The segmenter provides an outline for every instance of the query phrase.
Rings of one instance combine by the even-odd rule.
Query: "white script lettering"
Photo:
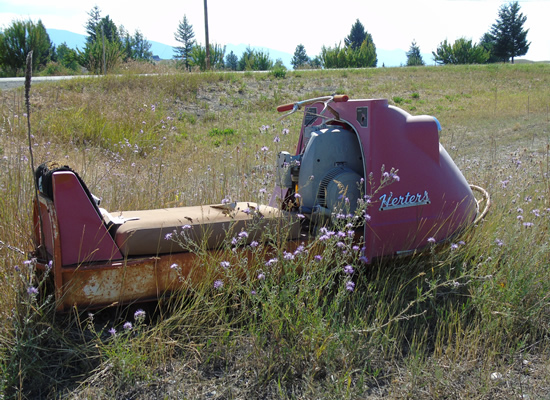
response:
[[[424,194],[417,193],[415,194],[410,194],[409,192],[404,196],[394,196],[392,192],[382,195],[379,199],[381,203],[380,210],[385,210],[402,208],[423,205],[430,204],[429,196],[427,191],[424,191]]]

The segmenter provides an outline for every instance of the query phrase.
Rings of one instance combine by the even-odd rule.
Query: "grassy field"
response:
[[[288,258],[282,245],[275,248],[279,261],[269,267],[258,261],[256,273],[244,281],[236,278],[232,268],[220,268],[220,257],[202,253],[199,266],[223,273],[223,286],[214,289],[211,281],[181,292],[165,302],[107,309],[93,314],[83,310],[55,315],[51,300],[44,295],[25,254],[32,249],[31,231],[32,179],[23,90],[0,91],[0,193],[0,398],[147,399],[151,398],[222,399],[418,398],[475,399],[550,398],[550,175],[550,64],[534,64],[288,72],[284,78],[265,73],[222,73],[184,74],[166,69],[156,76],[140,76],[141,66],[122,71],[120,75],[35,85],[31,89],[32,150],[35,164],[56,159],[75,169],[108,210],[138,209],[218,203],[223,199],[267,203],[274,184],[274,164],[278,151],[294,151],[301,121],[298,115],[278,124],[276,105],[332,93],[346,93],[352,98],[386,98],[414,115],[429,114],[438,118],[443,128],[441,140],[469,182],[488,189],[494,204],[486,218],[453,242],[436,247],[424,254],[363,265],[354,254],[344,260],[336,243],[329,243],[319,254],[315,242]],[[344,261],[355,269],[351,276],[343,271]],[[251,252],[260,260],[264,250],[261,245]],[[352,292],[347,285],[350,279],[356,284]],[[232,267],[242,261],[231,259]]]

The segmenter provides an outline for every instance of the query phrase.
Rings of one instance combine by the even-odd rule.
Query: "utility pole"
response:
[[[204,9],[205,27],[205,31],[206,51],[206,70],[210,70],[210,51],[209,44],[208,23],[207,2],[207,0],[204,0]]]

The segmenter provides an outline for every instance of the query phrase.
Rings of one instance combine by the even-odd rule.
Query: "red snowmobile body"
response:
[[[279,107],[279,111],[297,110],[307,104],[295,156],[284,152],[278,156],[278,183],[270,206],[247,202],[151,210],[124,211],[111,214],[100,208],[78,175],[69,168],[49,165],[36,170],[38,192],[34,215],[36,248],[33,254],[40,270],[49,270],[53,280],[57,309],[64,312],[72,307],[99,307],[155,299],[182,286],[204,278],[204,270],[196,267],[195,254],[183,250],[165,237],[185,226],[194,240],[205,242],[211,251],[217,251],[230,232],[238,232],[253,224],[286,226],[285,239],[293,247],[316,236],[320,227],[343,215],[354,214],[358,204],[369,204],[363,210],[360,230],[364,238],[364,256],[370,260],[376,257],[396,255],[427,247],[429,237],[438,242],[448,238],[473,222],[478,212],[478,205],[470,187],[439,141],[440,124],[433,116],[412,116],[382,100],[348,100],[346,96],[329,96]],[[255,236],[249,236],[241,245],[252,242]]]

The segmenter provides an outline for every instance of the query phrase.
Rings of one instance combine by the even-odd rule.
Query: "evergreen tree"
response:
[[[190,58],[195,42],[194,38],[195,34],[194,34],[192,25],[188,21],[185,14],[182,20],[179,24],[177,30],[175,34],[175,40],[182,44],[180,45],[182,46],[174,47],[175,57],[181,61],[185,69],[189,69],[190,65]]]
[[[458,38],[452,45],[445,40],[437,48],[436,52],[432,52],[435,62],[439,64],[479,64],[486,63],[490,55],[483,47],[472,43],[472,41],[464,38]]]
[[[368,40],[371,36],[367,34],[367,38],[357,50],[353,50],[351,46],[345,46],[343,47],[339,44],[332,48],[323,46],[321,50],[320,60],[323,67],[328,69],[335,68],[359,68],[376,67],[377,62],[376,49],[372,40]]]
[[[58,46],[56,51],[57,55],[57,59],[60,64],[65,67],[73,71],[77,71],[79,67],[78,60],[78,56],[77,52],[73,49],[68,47],[69,46],[64,42]]]
[[[146,39],[140,31],[136,29],[136,30],[132,39],[132,58],[135,60],[152,60],[153,54],[151,51],[152,44]]]
[[[357,19],[355,23],[352,26],[350,33],[344,40],[345,45],[352,48],[354,50],[358,50],[361,46],[363,42],[367,39],[367,33],[362,23]],[[371,40],[372,42],[372,37]]]
[[[133,60],[139,60],[143,61],[150,60],[153,55],[150,49],[152,44],[146,40],[141,32],[137,28],[133,36],[129,34],[123,26],[120,26],[118,30],[119,30],[120,39],[122,44],[122,50],[124,61]]]
[[[238,58],[232,50],[226,57],[225,62],[225,68],[231,70],[236,71],[238,67]]]
[[[294,69],[297,69],[302,68],[308,64],[309,64],[310,60],[308,56],[307,55],[305,48],[303,44],[299,44],[296,48],[293,56],[291,60],[291,63]]]
[[[317,69],[321,68],[322,64],[320,56],[315,56],[312,60],[311,58],[309,63],[311,67]]]
[[[96,39],[96,34],[97,28],[101,20],[101,11],[97,5],[91,9],[88,13],[89,18],[85,26],[88,35],[87,40],[86,38],[87,43],[93,43]]]
[[[420,51],[420,49],[417,44],[415,40],[414,39],[409,50],[406,54],[407,58],[407,66],[424,66],[425,64],[422,58]]]
[[[188,59],[189,65],[191,67],[198,67],[201,71],[205,71],[209,67],[212,69],[223,69],[224,65],[225,46],[214,44],[215,45],[210,45],[209,52],[206,52],[206,47],[201,45],[194,45]],[[209,66],[206,61],[209,54],[210,64],[209,62]]]
[[[33,70],[46,65],[54,53],[55,49],[51,42],[46,29],[40,19],[36,24],[30,20],[27,21],[13,21],[10,26],[0,33],[0,66],[5,70],[14,76],[19,72],[23,72],[26,66],[26,58],[29,52],[33,50]]]
[[[254,65],[253,70],[258,71],[266,71],[270,70],[273,66],[273,62],[270,57],[269,52],[265,52],[261,50],[257,51],[255,51],[254,58]]]
[[[486,32],[480,39],[479,44],[483,49],[489,53],[489,58],[486,63],[495,63],[500,61],[500,58],[496,56],[494,52],[495,44],[496,43],[495,39],[491,34],[490,32]]]
[[[530,47],[530,43],[528,43],[526,37],[529,30],[524,30],[523,27],[527,17],[520,13],[520,5],[517,1],[506,5],[502,5],[498,14],[499,16],[495,24],[492,25],[490,33],[494,39],[494,46],[493,51],[495,56],[506,63],[511,59],[512,64],[515,57],[525,55]]]
[[[117,43],[121,44],[121,40],[119,34],[118,29],[115,23],[110,18],[108,14],[106,17],[102,18],[96,27],[96,40],[103,40],[103,37],[107,41],[113,43]]]
[[[248,46],[243,53],[240,58],[238,64],[238,69],[241,71],[249,71],[254,70],[254,63],[255,53],[253,49],[249,46]]]

